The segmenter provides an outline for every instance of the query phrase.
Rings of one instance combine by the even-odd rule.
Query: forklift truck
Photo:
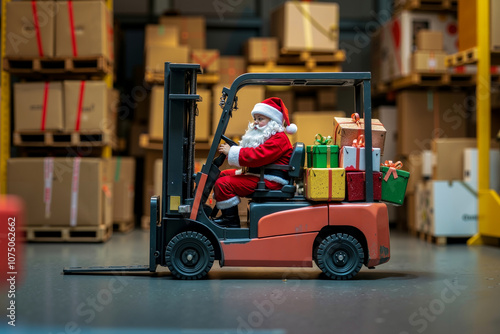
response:
[[[175,64],[166,62],[165,66],[163,168],[162,196],[152,196],[150,203],[150,251],[149,266],[79,267],[65,268],[63,273],[70,274],[117,271],[145,271],[156,272],[158,266],[166,266],[175,278],[191,280],[205,278],[217,259],[221,266],[258,267],[313,267],[313,260],[328,278],[341,280],[353,278],[364,265],[371,269],[388,261],[390,257],[389,222],[386,204],[373,201],[373,178],[367,177],[365,182],[366,198],[365,202],[327,202],[309,201],[297,191],[297,184],[301,184],[305,158],[305,148],[303,143],[295,143],[289,165],[270,165],[261,167],[259,183],[248,204],[248,227],[226,228],[215,224],[213,220],[217,210],[205,204],[220,173],[220,167],[226,158],[224,154],[216,156],[218,147],[222,139],[231,146],[237,144],[224,135],[231,117],[247,117],[237,114],[237,91],[248,85],[281,86],[323,86],[353,87],[355,94],[355,109],[365,119],[366,175],[372,175],[372,155],[370,73],[250,73],[239,76],[229,88],[223,88],[220,104],[223,110],[206,161],[200,172],[194,174],[195,140],[195,120],[200,96],[196,94],[197,77],[201,72],[199,64]],[[280,190],[266,190],[263,177],[265,169],[282,168],[289,172],[290,182]]]

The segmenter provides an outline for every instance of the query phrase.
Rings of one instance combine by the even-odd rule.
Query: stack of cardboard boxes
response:
[[[478,232],[477,220],[478,210],[477,204],[478,178],[478,159],[476,147],[477,143],[475,138],[441,138],[432,141],[432,149],[423,152],[418,160],[420,170],[416,170],[415,197],[414,230],[437,237],[470,237]],[[490,189],[500,192],[500,179],[497,172],[500,168],[500,153],[497,145],[493,144],[490,153]]]
[[[8,192],[22,197],[28,205],[25,225],[28,229],[28,240],[43,241],[106,241],[112,231],[112,221],[130,219],[122,207],[133,208],[133,201],[123,202],[122,180],[127,169],[133,168],[134,160],[120,163],[121,168],[114,168],[107,159],[93,158],[99,150],[100,146],[113,144],[115,135],[118,97],[116,92],[110,90],[104,80],[87,80],[93,74],[67,67],[69,63],[76,67],[74,60],[82,61],[100,59],[109,63],[113,62],[113,44],[112,15],[103,1],[54,1],[22,2],[17,1],[7,3],[7,34],[10,38],[6,45],[6,56],[12,61],[19,59],[61,60],[66,66],[62,69],[44,68],[42,79],[33,72],[41,70],[35,66],[23,74],[24,81],[13,84],[14,142],[19,145],[48,145],[42,150],[48,158],[13,158],[8,161]],[[67,153],[53,149],[52,146],[67,146]],[[37,143],[25,142],[23,136],[30,136]],[[117,206],[113,218],[113,201],[122,202]],[[126,176],[128,183],[133,182],[133,173]],[[119,188],[113,197],[114,180]],[[59,74],[58,81],[51,80],[53,74]],[[114,176],[112,170],[120,172]],[[90,232],[94,237],[87,238]]]

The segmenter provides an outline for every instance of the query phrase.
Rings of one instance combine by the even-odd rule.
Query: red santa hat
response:
[[[251,113],[252,115],[259,114],[267,117],[275,121],[280,124],[283,124],[283,120],[285,123],[285,131],[290,134],[293,134],[297,132],[297,126],[292,123],[291,125],[289,118],[288,110],[283,102],[280,98],[276,97],[271,97],[266,99],[260,103],[257,103],[254,107]]]

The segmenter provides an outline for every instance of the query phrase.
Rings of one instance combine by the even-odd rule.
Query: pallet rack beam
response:
[[[6,194],[7,188],[7,161],[10,156],[10,134],[11,130],[10,105],[10,75],[1,68],[1,74],[0,85],[1,89],[0,102],[0,194]],[[7,3],[11,0],[2,0],[1,7],[2,5],[1,30],[1,49],[0,64],[3,64],[3,60],[5,56],[6,40],[6,11]]]
[[[477,29],[478,53],[478,73],[476,93],[477,113],[477,134],[478,156],[478,233],[468,241],[468,245],[478,245],[487,243],[492,238],[500,238],[500,224],[498,218],[500,215],[500,196],[493,190],[489,189],[489,178],[490,174],[489,165],[489,152],[491,137],[490,122],[491,124],[491,100],[490,63],[490,15],[489,0],[477,0],[477,20],[478,24]]]

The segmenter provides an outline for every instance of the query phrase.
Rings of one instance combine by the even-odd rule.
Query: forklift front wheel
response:
[[[166,259],[166,263],[173,276],[180,279],[186,279],[191,280],[204,278],[210,270],[213,264],[215,256],[214,247],[208,238],[202,234],[194,231],[187,231],[178,234],[171,239],[167,246],[165,255]]]
[[[353,236],[346,234],[339,233],[327,236],[318,246],[315,253],[315,257],[316,263],[326,276],[332,279],[342,280],[354,277],[360,270],[363,264],[364,254],[362,246]]]

